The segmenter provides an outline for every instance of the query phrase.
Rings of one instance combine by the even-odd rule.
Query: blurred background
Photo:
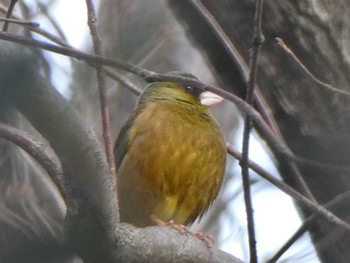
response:
[[[161,73],[176,70],[189,72],[197,76],[202,82],[222,87],[221,77],[213,71],[207,58],[195,44],[164,0],[105,0],[95,2],[98,12],[98,23],[106,57],[128,62]],[[0,229],[9,229],[0,233],[0,252],[4,255],[15,248],[14,242],[29,251],[35,246],[45,248],[47,253],[60,253],[59,247],[64,251],[62,226],[65,210],[63,202],[54,186],[43,171],[29,156],[0,139],[1,160],[0,165],[0,172],[6,176],[0,176],[0,201]],[[249,249],[247,237],[245,206],[244,207],[240,167],[237,161],[229,156],[225,180],[220,195],[206,216],[190,228],[195,232],[203,232],[214,237],[215,245],[245,261],[249,262]],[[254,212],[256,222],[257,246],[260,263],[268,260],[288,239],[300,227],[301,221],[293,203],[289,197],[257,175],[251,172],[251,178]],[[86,119],[100,135],[102,144],[100,109],[95,70],[84,62],[44,51],[39,54],[42,58],[45,74],[52,81],[53,85]],[[66,0],[26,0],[18,2],[14,13],[23,19],[40,23],[40,28],[46,30],[74,48],[91,53],[92,45],[87,25],[86,5],[83,0],[70,1]],[[114,140],[117,136],[121,126],[136,104],[137,96],[123,85],[108,78],[108,91]],[[227,141],[241,152],[241,145],[243,124],[241,115],[232,103],[225,101],[213,107],[212,111],[224,131]],[[281,258],[278,262],[319,262],[309,236],[305,234]],[[254,130],[251,141],[250,158],[271,172],[274,176],[280,177],[268,147]],[[1,118],[8,119],[35,134],[29,124],[16,112],[1,113]],[[145,83],[139,78],[129,73],[119,71],[120,76],[127,78],[140,88],[144,89]],[[20,27],[11,25],[10,31],[33,36],[33,38],[48,40],[41,35],[27,31]],[[63,255],[60,262],[79,262],[79,259],[65,259]],[[4,11],[9,1],[1,0],[1,7]],[[20,241],[16,241],[19,231],[24,238]],[[17,231],[9,231],[13,227]],[[251,48],[247,45],[246,52]]]

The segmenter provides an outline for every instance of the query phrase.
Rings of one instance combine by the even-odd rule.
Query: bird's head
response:
[[[153,82],[148,85],[145,90],[141,96],[139,101],[139,105],[150,102],[165,100],[169,100],[188,103],[196,105],[201,104],[200,100],[200,96],[202,92],[199,88],[192,87],[184,85],[179,83],[169,82]],[[179,72],[170,72],[169,75],[188,77],[197,80],[197,78],[191,74]]]
[[[145,90],[141,96],[139,101],[139,105],[150,102],[153,102],[163,100],[170,100],[184,102],[196,105],[204,105],[210,107],[218,104],[223,101],[223,98],[213,93],[208,91],[204,92],[200,89],[196,87],[187,86],[179,83],[171,82],[153,82],[148,85]],[[190,78],[197,80],[199,80],[193,75],[189,73],[175,71],[167,73],[168,75],[179,76]]]

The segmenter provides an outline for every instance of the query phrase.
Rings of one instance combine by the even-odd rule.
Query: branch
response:
[[[184,262],[223,263],[227,262],[236,263],[243,263],[242,261],[230,255],[215,248],[208,249],[205,243],[192,236],[188,236],[182,235],[177,231],[168,227],[156,227],[136,228],[131,225],[123,223],[120,223],[115,230],[116,236],[120,237],[117,243],[125,245],[120,245],[116,251],[118,254],[117,259],[123,262],[160,262],[164,263],[171,262]]]
[[[100,64],[96,64],[96,68],[99,94],[101,110],[102,122],[103,134],[105,151],[110,174],[113,184],[114,192],[117,193],[116,180],[116,169],[114,159],[112,139],[111,130],[110,119],[110,115],[108,103],[108,99],[106,83],[106,78],[104,66]],[[91,37],[92,37],[95,54],[101,56],[103,55],[102,42],[97,29],[97,19],[94,6],[91,0],[86,0],[86,4],[88,13],[88,23],[90,30]]]
[[[245,207],[246,205],[247,222],[249,242],[250,254],[250,262],[253,263],[257,262],[257,254],[256,245],[255,228],[252,203],[251,196],[251,192],[249,174],[249,146],[250,136],[252,128],[252,118],[248,115],[244,115],[244,126],[242,148],[242,158],[240,162],[242,173],[242,181],[244,193]],[[257,0],[256,2],[254,22],[254,30],[253,41],[251,51],[251,56],[249,66],[249,77],[247,89],[246,94],[246,102],[252,106],[253,102],[257,75],[257,66],[260,48],[264,41],[264,38],[261,26],[263,4],[263,0]]]
[[[305,207],[309,209],[313,212],[321,216],[327,220],[332,223],[340,226],[349,231],[350,231],[350,225],[346,222],[340,218],[335,215],[331,212],[320,205],[307,198],[280,180],[273,176],[253,161],[249,161],[249,167],[259,175],[265,179],[290,196],[298,202]],[[242,160],[242,155],[236,151],[229,144],[227,147],[229,154],[236,158],[238,160]]]
[[[0,136],[10,141],[18,146],[28,153],[32,157],[48,172],[48,174],[55,184],[63,196],[67,196],[66,190],[63,181],[63,172],[59,161],[52,151],[49,150],[46,145],[36,139],[26,132],[17,129],[8,125],[0,123]]]
[[[7,14],[6,13],[6,17],[8,20],[11,16],[14,8],[18,0],[12,0],[10,3]],[[5,21],[3,28],[3,30],[5,33],[8,29],[9,25],[9,21]]]
[[[277,262],[277,261],[294,243],[310,228],[317,218],[319,218],[317,214],[313,213],[312,215],[308,217],[304,220],[302,225],[299,228],[288,240],[267,262],[268,263],[272,263]],[[324,207],[328,209],[334,208],[335,207],[341,203],[349,202],[350,192],[350,191],[347,191],[343,193],[338,195],[330,201],[325,204]]]
[[[291,49],[287,46],[283,40],[283,39],[277,37],[276,39],[277,43],[282,49],[284,51],[296,62],[307,76],[308,76],[320,86],[331,92],[345,95],[346,96],[350,96],[350,93],[348,92],[344,89],[339,89],[335,87],[328,83],[326,83],[318,79],[300,60]]]

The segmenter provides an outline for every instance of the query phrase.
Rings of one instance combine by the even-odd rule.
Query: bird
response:
[[[201,219],[218,195],[223,181],[226,163],[226,146],[224,136],[218,124],[211,114],[207,106],[201,104],[200,97],[202,90],[196,87],[192,87],[179,83],[163,81],[149,83],[141,95],[136,107],[127,119],[118,136],[114,148],[114,153],[117,172],[117,189],[119,205],[120,221],[132,224],[137,227],[144,227],[156,225],[155,219],[189,227],[196,219]],[[169,72],[168,75],[189,77],[198,80],[193,74],[178,72]]]

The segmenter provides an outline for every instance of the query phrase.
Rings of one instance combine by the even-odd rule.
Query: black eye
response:
[[[186,86],[185,88],[185,92],[186,91],[190,93],[194,93],[195,89],[194,88],[190,86]]]

